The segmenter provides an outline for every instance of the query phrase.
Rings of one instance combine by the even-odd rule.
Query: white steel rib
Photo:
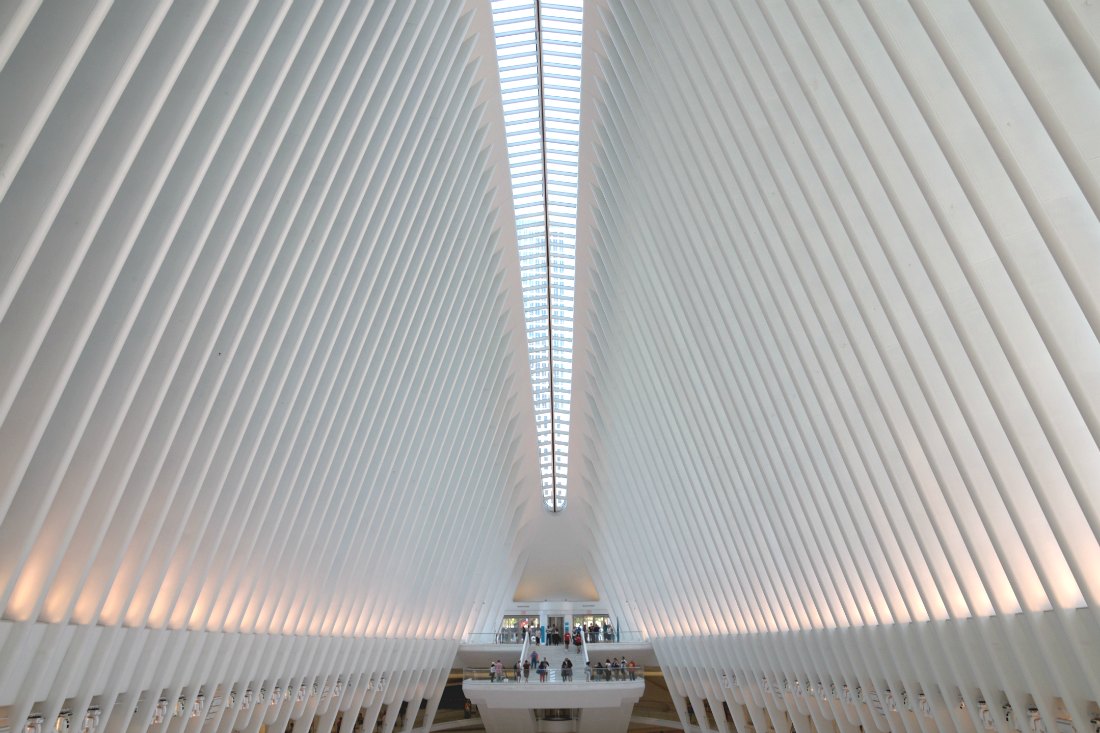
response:
[[[7,3],[0,18],[0,237],[0,708],[19,729],[32,711],[51,723],[63,709],[78,726],[91,708],[108,731],[164,725],[250,731],[317,716],[325,729],[343,709],[396,719],[402,700],[439,699],[462,634],[491,623],[516,584],[521,553],[512,550],[538,474],[514,231],[489,9],[483,2],[141,2]]]
[[[393,729],[404,706],[430,727],[461,641],[496,629],[515,603],[569,595],[651,642],[682,727],[730,733],[958,732],[1096,733],[1100,714],[1100,9],[1080,0],[590,0],[585,4],[579,133],[575,315],[567,448],[569,512],[551,516],[532,487],[543,486],[505,116],[489,0],[12,0],[0,4],[0,731],[173,732],[307,730]]]
[[[1100,448],[1100,205],[1099,14],[1087,4],[1026,2],[637,2],[594,0],[586,9],[572,461],[592,523],[596,581],[625,625],[649,633],[680,711],[719,710],[717,729],[838,730],[1094,730],[1100,710]]]

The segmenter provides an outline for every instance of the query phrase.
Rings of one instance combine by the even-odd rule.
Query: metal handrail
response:
[[[545,683],[564,684],[644,682],[645,668],[639,664],[632,668],[628,667],[615,669],[607,668],[574,668],[569,679],[565,679],[560,668],[548,668]],[[521,672],[518,677],[514,670],[504,669],[502,674],[498,676],[492,668],[463,668],[463,682],[486,682],[496,684],[518,683],[535,684],[540,683],[538,669],[530,669],[526,677]]]
[[[530,630],[524,636],[523,642],[519,657],[519,661],[521,665],[526,657],[530,639]]]

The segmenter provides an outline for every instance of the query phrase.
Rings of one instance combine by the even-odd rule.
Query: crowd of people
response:
[[[538,651],[532,650],[530,656],[521,662],[517,660],[512,669],[514,681],[529,681],[532,669],[538,677],[540,682],[546,682],[550,667],[549,662],[544,658],[540,658]],[[489,682],[504,681],[509,679],[504,670],[503,662],[499,659],[489,666]],[[563,661],[561,668],[561,680],[566,681],[571,681],[573,664],[568,658]]]
[[[586,641],[590,643],[595,643],[603,641],[610,642],[615,641],[614,629],[609,621],[601,625],[593,621],[586,629]]]
[[[547,645],[557,645],[564,644],[567,648],[571,645],[579,645],[582,640],[587,643],[612,642],[616,640],[613,626],[608,621],[602,625],[594,621],[586,626],[582,624],[574,628],[572,632],[566,632],[554,625],[548,626],[546,630]],[[532,628],[532,639],[538,644],[539,634]]]
[[[611,658],[597,664],[595,669],[590,671],[590,678],[594,681],[615,681],[636,680],[637,667],[634,661],[623,656],[619,659]]]
[[[587,643],[610,642],[616,641],[615,631],[609,620],[602,624],[594,621],[587,625],[582,624],[577,626],[571,631],[566,631],[553,624],[546,628],[545,636],[547,645],[559,645],[563,644],[567,647],[579,645],[583,641]],[[540,645],[542,639],[539,626],[531,625],[524,619],[517,628],[518,632],[512,631],[514,641],[522,642],[528,636],[533,645]],[[501,631],[500,639],[505,639],[506,629]]]
[[[567,652],[572,646],[576,655],[581,655],[583,646],[590,643],[615,641],[615,631],[609,620],[602,624],[594,620],[588,624],[579,624],[570,631],[564,630],[551,623],[546,629],[546,641],[548,645],[564,645]],[[549,676],[550,664],[545,658],[541,658],[537,648],[540,644],[540,629],[524,620],[518,627],[522,639],[529,639],[532,648],[529,656],[515,662],[512,668],[511,679],[515,681],[528,681],[533,670],[540,682],[546,682]],[[619,659],[608,658],[592,667],[591,662],[585,662],[585,681],[636,680],[637,668],[633,660],[628,660],[624,656]],[[489,667],[489,681],[504,681],[510,679],[499,659]],[[567,655],[561,664],[560,681],[572,681],[574,663]]]
[[[609,658],[597,663],[594,669],[590,662],[586,662],[585,681],[635,681],[637,677],[637,667],[634,661],[623,657],[617,659]],[[541,658],[537,650],[532,650],[530,656],[523,659],[522,663],[517,660],[512,669],[514,681],[529,681],[532,670],[537,675],[540,682],[545,683],[548,677],[550,666],[546,658]],[[509,679],[504,669],[503,664],[499,658],[489,668],[489,682],[505,681]],[[573,682],[573,661],[568,656],[561,661],[560,678],[563,682]]]

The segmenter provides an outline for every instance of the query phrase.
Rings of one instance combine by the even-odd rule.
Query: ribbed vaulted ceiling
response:
[[[35,701],[49,726],[62,706],[78,723],[91,704],[109,731],[148,727],[162,696],[186,710],[162,725],[251,730],[319,713],[330,724],[338,711],[438,696],[462,633],[491,623],[517,583],[520,553],[514,544],[521,516],[538,510],[536,445],[501,107],[488,5],[480,2],[137,2],[7,3],[0,7],[0,232],[0,518],[0,700],[10,721],[23,721]]]
[[[1079,0],[589,0],[584,15],[569,511],[557,517],[541,509],[537,444],[500,87],[489,0],[10,1],[0,9],[0,726],[21,727],[31,712],[50,726],[62,709],[104,731],[284,730],[289,720],[350,733],[358,716],[392,731],[401,702],[436,704],[463,633],[494,630],[511,598],[599,597],[625,629],[651,638],[681,718],[722,733],[1011,730],[1088,733],[1100,718],[1100,95],[1100,11]]]
[[[800,733],[833,725],[900,730],[981,728],[980,706],[1038,707],[1051,731],[1060,715],[1083,732],[1100,699],[1100,448],[1100,222],[1099,15],[1088,4],[1027,2],[637,2],[602,0],[586,7],[572,474],[591,504],[596,577],[624,624],[650,633],[666,671],[701,714],[701,701],[766,708],[777,730],[786,709]],[[934,718],[844,706],[822,691],[847,689],[934,699]]]

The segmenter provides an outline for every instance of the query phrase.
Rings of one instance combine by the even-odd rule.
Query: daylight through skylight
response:
[[[493,0],[492,7],[513,193],[540,462],[542,496],[548,510],[559,511],[566,507],[572,355],[583,0],[536,2],[532,0]]]

